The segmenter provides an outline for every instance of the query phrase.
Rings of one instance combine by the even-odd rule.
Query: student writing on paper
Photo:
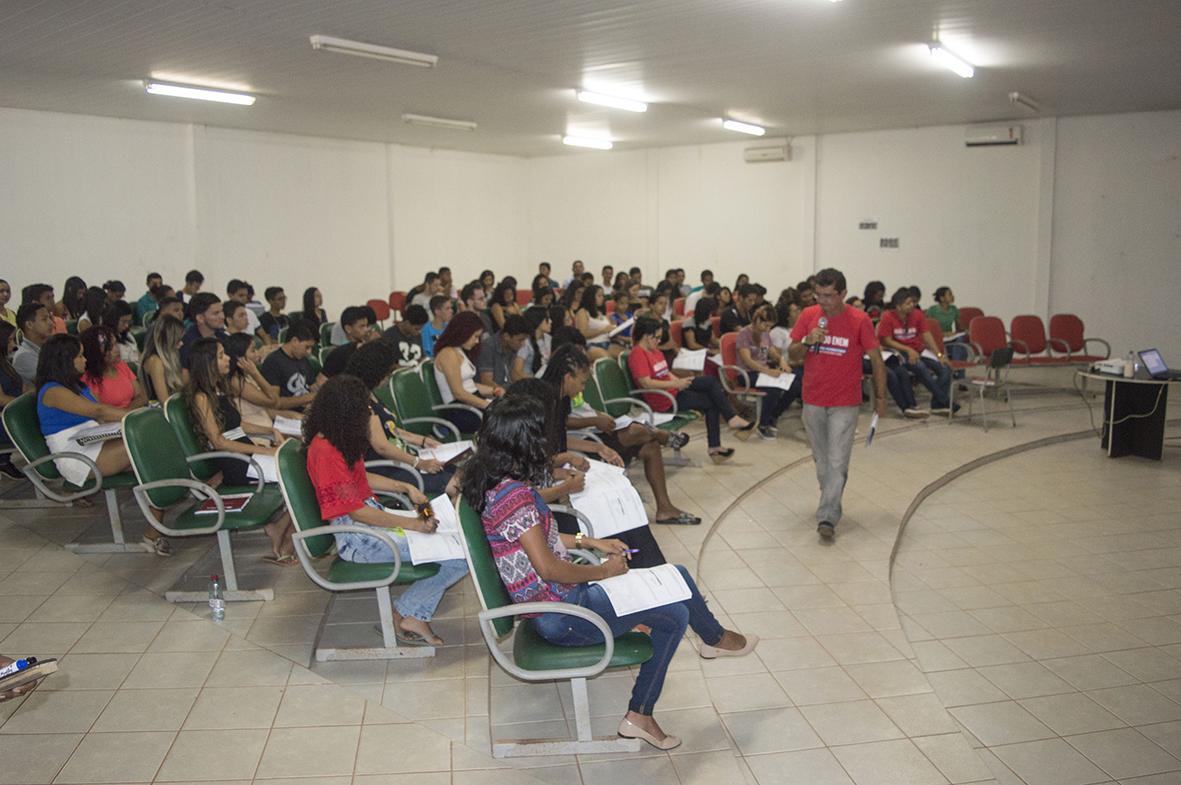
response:
[[[368,472],[364,464],[365,455],[370,448],[370,391],[360,379],[346,373],[328,380],[314,401],[305,419],[304,432],[309,478],[314,486],[322,517],[332,525],[358,524],[381,528],[396,541],[403,564],[409,564],[411,557],[404,530],[434,533],[437,520],[396,516],[385,511],[374,495],[374,489],[406,494],[414,504],[427,503],[427,498],[412,485]],[[441,646],[445,642],[431,629],[430,622],[447,588],[460,580],[468,572],[465,559],[440,561],[438,574],[410,584],[394,603],[395,627],[399,640],[405,643]],[[388,544],[375,537],[349,532],[334,535],[339,557],[348,561],[367,563],[392,563],[394,558]]]
[[[777,421],[787,410],[793,401],[800,399],[802,390],[803,368],[793,369],[785,356],[772,344],[770,333],[776,322],[776,311],[770,304],[759,307],[752,315],[751,323],[739,331],[736,341],[739,364],[752,375],[751,381],[764,396],[758,427],[759,437],[770,440],[777,437]],[[794,372],[795,376],[789,390],[778,386],[758,385],[758,377],[765,376],[775,378]]]
[[[208,450],[250,455],[273,456],[286,437],[276,431],[245,422],[227,385],[230,361],[220,341],[215,338],[200,338],[192,343],[189,358],[189,380],[183,392],[194,432],[199,442]],[[285,566],[297,565],[291,540],[292,521],[284,508],[264,528],[271,541],[273,556],[265,560]],[[231,486],[251,491],[255,484],[246,474],[250,466],[247,462],[227,457],[210,459],[220,474],[220,480],[209,484],[227,491]],[[250,440],[249,434],[270,435],[275,445],[261,446]]]
[[[510,396],[488,410],[481,428],[477,453],[464,476],[463,497],[480,515],[500,577],[514,602],[567,602],[587,608],[602,616],[616,637],[641,625],[650,627],[654,653],[641,667],[619,733],[625,737],[641,738],[659,749],[673,749],[681,740],[664,732],[653,716],[673,654],[689,626],[702,638],[701,657],[745,655],[754,649],[757,639],[725,630],[712,614],[686,569],[678,567],[691,590],[691,599],[620,617],[616,615],[603,588],[588,583],[627,572],[626,546],[618,540],[579,542],[577,537],[559,533],[548,506],[535,488],[544,484],[549,471],[545,412],[540,402],[523,396]],[[580,646],[603,642],[601,632],[587,621],[559,613],[545,613],[524,621],[554,645]],[[600,565],[576,565],[571,562],[567,548],[589,546],[607,555]]]

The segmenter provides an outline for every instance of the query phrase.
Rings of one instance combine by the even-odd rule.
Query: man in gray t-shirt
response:
[[[511,382],[511,371],[513,360],[528,338],[531,331],[528,321],[521,315],[511,314],[506,317],[504,326],[499,333],[485,335],[481,340],[480,352],[478,365],[479,381],[484,384],[496,384],[506,388]]]
[[[34,384],[41,346],[51,337],[53,329],[52,317],[48,309],[42,303],[28,303],[19,309],[17,315],[17,324],[23,335],[23,339],[12,359],[12,365],[24,382],[29,385]]]

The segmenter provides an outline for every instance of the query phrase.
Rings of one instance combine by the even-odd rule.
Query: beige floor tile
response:
[[[130,657],[124,654],[70,654],[59,661],[59,670],[53,677],[42,682],[38,690],[71,690],[116,689],[121,685],[137,662],[137,657]]]
[[[270,728],[283,695],[283,689],[278,687],[239,687],[229,688],[207,687],[201,691],[184,724],[185,730]]]
[[[1112,777],[1120,779],[1172,771],[1181,770],[1181,761],[1166,752],[1134,729],[1129,728],[1066,737],[1069,743]]]
[[[365,701],[354,693],[333,685],[288,686],[285,691],[274,720],[274,727],[314,727],[334,725],[355,725],[363,722],[365,711]]]
[[[1081,692],[1033,698],[1020,701],[1022,705],[1058,734],[1064,736],[1125,727],[1124,722]]]
[[[54,595],[45,600],[27,619],[31,621],[44,622],[90,622],[97,618],[112,601],[112,597],[100,595]]]
[[[230,651],[226,650],[216,657],[216,663],[209,674],[208,686],[215,687],[250,686],[285,686],[292,671],[292,663],[273,653],[262,650]]]
[[[945,671],[925,674],[928,680],[943,703],[949,707],[983,703],[1004,700],[1007,695],[974,669],[957,670]]]
[[[437,773],[392,774],[370,775],[356,775],[352,781],[353,785],[454,785],[451,772],[441,772]],[[466,772],[456,772],[456,776],[463,776]]]
[[[161,767],[156,779],[163,782],[209,779],[248,779],[253,778],[269,732],[261,730],[186,730],[179,732]]]
[[[92,625],[71,650],[72,653],[138,653],[146,651],[163,626],[162,622],[155,621],[139,622],[109,622],[99,621]]]
[[[714,705],[720,713],[791,706],[791,701],[772,675],[768,673],[726,677],[718,679],[707,679],[706,683]]]
[[[1100,689],[1137,683],[1137,679],[1116,666],[1099,654],[1046,660],[1042,663],[1078,690]]]
[[[199,620],[190,620],[178,621],[174,620],[166,623],[148,650],[152,652],[216,652],[221,650],[229,636],[228,632],[211,622]]]
[[[79,734],[43,734],[24,736],[0,736],[0,760],[3,764],[0,768],[0,782],[4,785],[44,785],[50,782],[74,751],[83,737]]]
[[[992,635],[974,636],[947,639],[943,641],[949,648],[971,666],[978,667],[1028,661],[1029,657],[1018,648],[1001,636],[993,634]]]
[[[731,736],[743,755],[752,755],[776,752],[782,752],[820,747],[824,744],[798,710],[789,708],[773,709],[725,714],[721,716]]]
[[[829,635],[818,635],[816,639],[837,663],[844,665],[874,662],[880,662],[903,659],[904,655],[884,636],[878,632],[865,632]]]
[[[836,608],[798,609],[792,611],[795,616],[808,631],[817,636],[828,636],[867,632],[871,629],[865,621],[852,610],[846,607],[834,607]]]
[[[462,679],[449,679],[440,681],[400,682],[387,684],[382,702],[386,706],[403,715],[412,719],[435,719],[464,716],[465,698],[465,687]]]
[[[1134,648],[1123,651],[1110,651],[1103,654],[1104,658],[1139,679],[1147,682],[1177,678],[1181,673],[1181,661],[1156,647]]]
[[[672,754],[672,761],[681,785],[717,785],[717,783],[743,783],[743,776],[741,760],[731,751],[719,751],[691,754]]]
[[[845,669],[838,666],[788,671],[778,671],[773,674],[796,706],[866,699],[868,697],[859,685],[848,674]]]
[[[1083,655],[1092,652],[1086,645],[1058,630],[1043,629],[1009,633],[1006,633],[1004,637],[1032,658],[1040,660]]]
[[[1073,692],[1075,688],[1038,662],[1022,662],[979,668],[978,672],[1000,688],[1010,697],[1016,699]]]
[[[941,641],[930,640],[928,641],[912,641],[911,645],[920,668],[925,673],[966,668],[967,664]]]
[[[897,696],[877,699],[876,703],[905,734],[910,737],[940,734],[957,731],[958,727],[952,717],[934,692],[923,694]]]
[[[1175,757],[1181,757],[1181,722],[1170,722],[1137,727],[1137,730],[1163,748]]]
[[[854,664],[846,665],[845,669],[871,698],[881,698],[902,695],[911,695],[931,692],[932,688],[922,673],[907,659],[887,662]]]
[[[750,634],[758,635],[764,643],[767,639],[804,636],[809,634],[789,611],[760,611],[758,612],[729,614],[739,631]]]
[[[1053,732],[1017,703],[1009,701],[965,706],[950,709],[951,714],[959,721],[977,738],[989,747],[1000,745],[1051,738],[1055,736]]]
[[[55,656],[60,657],[68,652],[89,627],[89,622],[24,622],[11,631],[0,643],[0,649],[13,652],[21,651],[28,652],[38,652],[40,656]]]
[[[37,690],[25,698],[18,709],[0,728],[2,734],[48,734],[87,732],[114,694],[108,690],[91,691],[45,691]]]
[[[680,785],[676,772],[666,756],[633,760],[620,760],[585,763],[580,765],[584,785],[617,785],[624,782],[642,782],[652,785]]]
[[[1114,624],[1107,622],[1067,627],[1060,630],[1095,652],[1115,652],[1121,650],[1144,646],[1145,642]]]
[[[355,766],[355,774],[394,774],[414,772],[446,771],[450,769],[450,740],[417,725],[367,725],[362,728]]]
[[[900,738],[903,734],[894,723],[871,701],[854,701],[801,707],[801,712],[824,742],[829,745],[851,744]]]
[[[991,750],[1011,769],[1029,785],[1083,785],[1108,781],[1108,775],[1094,765],[1090,761],[1061,739],[1050,739],[995,747]]]
[[[162,687],[201,687],[207,677],[216,657],[215,653],[199,652],[197,653],[147,653],[142,656],[124,683],[124,688],[147,689]]]
[[[971,610],[970,615],[977,619],[994,632],[999,633],[1038,629],[1046,627],[1047,623],[1023,608],[1015,606],[1003,606]]]
[[[256,776],[260,778],[275,777],[320,776],[338,775],[352,773],[361,726],[318,727],[315,731],[299,728],[276,728],[271,731]]]
[[[679,754],[725,750],[731,751],[732,747],[726,728],[723,724],[722,717],[711,708],[699,708],[673,711],[660,711],[658,716],[662,727],[682,739],[682,747],[677,749]],[[619,709],[611,718],[613,722],[618,719]]]
[[[106,733],[117,732],[177,731],[181,728],[199,692],[196,688],[181,689],[122,690],[115,694],[93,726],[93,731]]]
[[[981,755],[969,745],[964,735],[958,731],[951,733],[912,737],[911,741],[916,745],[950,782],[957,783],[979,782],[990,778],[991,774]]]
[[[58,783],[131,783],[152,781],[172,742],[174,734],[170,732],[137,732],[128,733],[93,733],[85,737],[65,766],[54,781]]]
[[[755,652],[757,657],[772,671],[801,669],[835,665],[836,661],[820,643],[811,637],[791,637],[793,638],[761,640]]]
[[[812,785],[854,785],[852,781],[829,749],[820,749],[755,756],[745,759],[760,785],[798,785],[803,782]]]
[[[948,781],[910,740],[894,740],[835,747],[832,752],[857,785],[942,785]]]
[[[1181,705],[1164,697],[1147,685],[1137,684],[1089,691],[1087,695],[1129,724],[1136,725],[1177,720],[1181,719]]]

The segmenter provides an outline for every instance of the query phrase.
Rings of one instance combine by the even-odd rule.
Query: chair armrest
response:
[[[514,677],[529,682],[594,677],[605,671],[614,654],[614,636],[606,622],[601,616],[583,607],[561,602],[529,602],[479,612],[478,621],[490,654],[500,667]],[[499,646],[492,620],[498,618],[513,617],[531,613],[560,613],[578,617],[590,622],[604,635],[604,654],[595,664],[582,668],[556,669],[532,671],[519,668]]]
[[[567,551],[570,555],[575,556],[590,565],[597,565],[601,563],[602,559],[596,552],[585,549],[576,549],[572,548]]]
[[[1107,340],[1099,338],[1084,338],[1084,344],[1083,349],[1085,354],[1087,344],[1091,342],[1099,343],[1103,345],[1105,350],[1105,359],[1111,357],[1111,346]]]
[[[438,412],[451,410],[462,411],[467,411],[476,414],[482,421],[483,417],[483,410],[473,406],[465,404],[451,403],[453,404],[442,404],[432,406],[432,410]]]
[[[672,407],[672,413],[675,417],[679,412],[676,396],[666,390],[660,389],[630,389],[628,392],[630,397],[639,394],[656,394],[664,396],[670,400]],[[648,407],[650,412],[652,407]]]
[[[101,489],[103,477],[102,472],[94,461],[82,453],[65,452],[46,455],[25,464],[22,468],[23,473],[38,490],[52,500],[61,503],[69,504],[76,500],[98,493]],[[36,467],[57,459],[75,460],[88,465],[95,479],[94,487],[90,490],[82,490],[72,493],[59,493],[51,488],[43,476],[36,471]]]
[[[632,397],[626,397],[622,398],[605,399],[602,402],[605,407],[612,404],[621,403],[628,403],[629,405],[641,408],[647,416],[650,426],[652,419],[652,409],[646,402],[641,399]]]
[[[726,373],[720,371],[731,370],[742,376],[743,383],[743,387],[748,389],[752,388],[750,380],[750,376],[747,370],[737,365],[719,365],[718,379],[727,393],[733,393],[737,391],[732,385]]]
[[[402,493],[382,490],[374,490],[374,496],[389,498],[401,503],[407,510],[414,510],[415,506],[411,501],[408,496]]]
[[[1029,349],[1028,344],[1021,340],[1010,337],[1008,341],[1009,345],[1019,349],[1020,351],[1024,353],[1027,359],[1029,359],[1031,355]]]
[[[366,469],[388,467],[402,469],[411,473],[420,492],[425,492],[422,475],[413,465],[398,461],[381,459],[381,460],[366,461],[364,464]]]
[[[379,528],[354,524],[326,525],[306,530],[295,530],[292,535],[296,553],[307,576],[316,584],[330,591],[347,591],[388,587],[394,583],[401,569],[401,557],[398,545],[388,533]],[[391,549],[394,557],[394,569],[386,579],[343,584],[328,580],[319,574],[314,567],[313,558],[304,540],[308,538],[337,533],[351,533],[378,538]]]
[[[207,484],[196,480],[180,478],[154,481],[137,485],[132,489],[133,495],[148,523],[167,536],[181,537],[215,533],[221,529],[224,523],[226,513],[223,499],[217,491]],[[216,507],[217,513],[214,523],[206,527],[176,530],[157,520],[153,510],[160,509],[153,506],[147,494],[150,489],[177,487],[187,488],[200,501],[212,499]]]
[[[603,441],[598,434],[589,429],[580,429],[578,430],[572,430],[568,431],[568,436],[573,436],[582,439],[595,442],[602,444]]]
[[[226,451],[211,451],[200,453],[186,457],[186,463],[192,463],[202,460],[214,458],[227,458],[244,462],[253,467],[257,475],[256,486],[256,491],[261,491],[265,485],[265,480],[264,473],[259,463],[250,455]]]
[[[553,512],[561,512],[575,517],[581,532],[588,537],[595,537],[593,524],[585,514],[569,505],[555,504],[551,504],[547,506]]]
[[[1053,355],[1055,351],[1062,355],[1069,357],[1070,353],[1069,346],[1065,341],[1055,338],[1048,338],[1047,343],[1050,350],[1050,354]]]
[[[457,427],[449,421],[442,418],[432,417],[417,417],[398,421],[403,426],[413,424],[424,423],[432,425],[435,428],[443,428],[451,432],[455,441],[459,441],[463,438]]]

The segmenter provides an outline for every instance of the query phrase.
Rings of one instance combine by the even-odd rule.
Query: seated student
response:
[[[226,335],[244,334],[253,337],[249,327],[248,309],[240,301],[231,299],[223,302],[223,311],[225,326]]]
[[[863,294],[862,300],[865,312],[875,324],[880,319],[882,312],[887,307],[884,301],[886,288],[883,282],[874,280],[866,284]]]
[[[395,516],[385,511],[373,493],[375,489],[406,494],[415,505],[428,501],[415,486],[368,472],[363,463],[370,446],[371,419],[370,391],[360,379],[343,373],[326,382],[322,395],[317,397],[305,419],[304,438],[307,448],[307,470],[318,500],[322,519],[333,525],[361,525],[381,528],[397,543],[401,559],[408,564],[410,553],[403,529],[433,533],[438,521]],[[467,571],[466,559],[440,561],[438,574],[410,584],[394,602],[394,621],[398,639],[404,643],[440,646],[445,643],[429,625],[446,589],[463,578]],[[388,545],[375,537],[348,532],[334,535],[338,554],[343,560],[364,563],[389,563],[395,559]]]
[[[907,287],[910,295],[914,302],[914,306],[921,314],[923,311],[921,304],[921,296],[922,298],[921,289],[916,285],[912,285]]]
[[[188,301],[201,290],[204,280],[204,275],[198,270],[194,269],[186,273],[183,286],[180,292],[176,293],[177,298],[182,304],[184,314],[181,318],[185,322],[189,317]]]
[[[736,332],[749,324],[755,306],[759,298],[758,290],[753,284],[745,283],[740,287],[736,287],[733,306],[727,308],[721,313],[720,330],[722,334]]]
[[[206,450],[249,455],[273,456],[285,438],[282,434],[244,421],[227,384],[230,368],[230,361],[222,343],[212,338],[200,338],[193,344],[189,379],[183,391],[195,435]],[[263,528],[271,541],[273,555],[263,560],[288,567],[297,564],[291,537],[294,523],[284,508]],[[251,486],[255,483],[248,475],[249,463],[235,459],[222,457],[210,459],[220,475],[218,485],[237,486]],[[271,437],[273,445],[257,445],[250,439],[250,434]]]
[[[135,373],[121,358],[119,344],[114,329],[98,324],[85,332],[81,337],[85,363],[85,371],[82,380],[97,401],[102,404],[126,410],[138,408],[147,404],[147,396]]]
[[[527,339],[522,345],[513,359],[510,371],[510,382],[538,376],[547,364],[552,350],[552,326],[551,313],[554,309],[531,308],[526,310],[525,317],[531,331]],[[556,310],[560,316],[565,312],[560,307]]]
[[[940,286],[934,291],[935,304],[926,310],[926,316],[938,321],[944,336],[949,336],[957,331],[957,322],[959,315],[959,310],[955,304],[955,297],[953,291],[948,286]]]
[[[131,326],[133,319],[133,313],[130,304],[122,300],[110,304],[103,314],[103,325],[112,329],[116,333],[120,354],[120,360],[130,364],[138,364],[140,360],[140,353],[139,346],[131,332]]]
[[[559,300],[559,304],[565,306],[570,312],[576,323],[578,315],[582,308],[582,297],[587,287],[580,281],[576,280],[573,284],[564,290]]]
[[[103,289],[107,296],[108,302],[112,303],[124,300],[126,292],[126,288],[123,282],[119,280],[109,280],[103,284]]]
[[[319,289],[315,287],[308,287],[304,292],[302,298],[302,304],[301,319],[313,325],[318,335],[319,327],[327,321],[327,315],[323,307],[323,298]]]
[[[760,414],[758,430],[761,439],[774,440],[778,435],[776,423],[793,401],[801,398],[802,391],[803,367],[795,369],[795,377],[789,390],[778,387],[757,386],[758,375],[763,374],[775,378],[783,374],[793,372],[786,354],[782,354],[772,343],[770,334],[776,318],[775,308],[765,304],[753,313],[751,324],[739,331],[736,341],[739,364],[750,376],[750,383],[764,394]]]
[[[157,319],[161,318],[166,315],[174,318],[183,323],[185,318],[185,310],[184,305],[180,299],[174,295],[168,295],[160,298]]]
[[[503,327],[498,333],[484,335],[481,340],[478,355],[477,369],[479,382],[484,385],[506,387],[512,382],[511,375],[513,364],[518,354],[529,340],[533,331],[528,320],[523,316],[511,314],[505,319]]]
[[[344,309],[337,324],[342,326],[347,343],[335,347],[327,354],[322,371],[323,375],[329,378],[343,372],[349,359],[361,345],[376,337],[372,330],[373,322],[370,318],[371,310],[366,306],[351,306]]]
[[[617,293],[623,291],[629,291],[631,286],[631,279],[627,272],[621,271],[615,275],[615,279],[612,288],[613,293]]]
[[[12,357],[12,365],[25,385],[32,386],[35,382],[40,351],[53,334],[53,325],[49,309],[41,302],[32,302],[21,305],[17,312],[17,327],[21,335],[20,345]]]
[[[440,294],[429,298],[429,311],[432,319],[421,329],[421,343],[424,356],[429,357],[434,357],[434,346],[437,339],[443,332],[454,315],[454,307],[450,298],[445,295]]]
[[[193,323],[185,332],[181,342],[180,357],[183,367],[188,367],[188,355],[192,344],[198,339],[211,337],[220,341],[224,340],[227,334],[224,329],[225,317],[222,302],[216,295],[206,292],[200,292],[192,296],[188,305],[188,314]]]
[[[478,281],[485,294],[485,300],[489,305],[492,300],[492,295],[496,287],[496,277],[493,271],[486,269],[479,276]]]
[[[718,310],[719,314],[724,312],[733,305],[734,301],[732,290],[729,287],[723,286],[718,289],[716,297],[718,301]]]
[[[154,290],[164,284],[160,273],[152,272],[146,276],[146,291],[136,302],[133,311],[134,323],[142,326],[144,317],[148,313],[155,311],[158,307],[159,296]]]
[[[771,344],[785,359],[788,355],[788,350],[791,343],[790,332],[802,310],[795,299],[785,299],[782,295],[775,306],[775,323],[770,332]],[[791,291],[794,297],[794,290]]]
[[[707,269],[700,272],[700,285],[690,289],[689,293],[684,296],[686,297],[685,308],[686,314],[691,313],[702,296],[711,296],[716,297],[716,289],[720,289],[720,285],[715,282],[713,272]]]
[[[613,329],[622,325],[635,316],[635,306],[627,289],[612,293],[615,304],[615,310],[610,316]],[[610,339],[612,343],[624,348],[631,346],[631,325],[629,325]]]
[[[0,411],[23,392],[24,382],[8,360],[15,347],[17,332],[15,326],[6,320],[0,319]],[[24,475],[12,462],[11,452],[2,452],[0,456],[0,472],[12,479],[23,479]],[[0,447],[11,448],[13,444],[0,421]]]
[[[48,284],[39,283],[29,285],[23,288],[21,302],[23,304],[38,302],[45,307],[49,313],[52,325],[51,334],[67,334],[67,328],[65,319],[55,311],[55,305],[54,288]],[[84,310],[84,302],[79,311],[79,316]],[[85,286],[83,282],[83,301],[84,299]]]
[[[932,394],[932,414],[947,414],[949,410],[951,371],[948,359],[940,351],[926,328],[924,315],[915,305],[915,300],[909,288],[900,288],[891,298],[893,309],[883,312],[877,327],[877,334],[884,347],[896,353],[899,361],[887,363],[888,371],[891,365],[904,371],[906,375],[904,389],[903,401],[898,401],[907,417],[913,417],[911,410],[919,411],[913,401],[913,391],[910,384],[910,376],[916,376]],[[924,348],[928,349],[936,359],[921,356]],[[907,408],[903,403],[912,403]]]
[[[35,385],[37,393],[37,413],[41,431],[51,454],[79,453],[92,460],[105,478],[128,470],[131,464],[123,439],[117,438],[80,445],[75,439],[78,432],[102,423],[120,422],[126,410],[99,403],[81,380],[87,363],[78,337],[66,334],[51,337],[44,345],[39,356]],[[54,460],[54,465],[65,480],[77,486],[85,485],[91,475],[90,465],[68,457]],[[171,556],[171,544],[153,527],[149,527],[143,539],[145,547],[161,556]]]
[[[61,300],[52,304],[47,304],[53,315],[63,319],[76,321],[84,315],[87,309],[86,296],[88,288],[84,280],[78,276],[71,276],[66,279],[63,289],[63,296]],[[25,288],[23,301],[28,302],[36,296],[31,297],[32,291],[45,285],[34,284],[33,286]]]
[[[659,293],[652,296],[647,307],[642,309],[637,309],[636,315],[637,319],[646,318],[658,322],[660,326],[656,348],[662,353],[670,367],[678,351],[677,345],[672,341],[670,324],[665,315],[668,310],[669,296],[664,293]],[[635,331],[633,326],[632,333],[634,342]]]
[[[434,374],[443,402],[464,404],[482,410],[488,407],[491,399],[504,395],[504,387],[480,383],[476,381],[480,342],[483,334],[481,321],[471,312],[462,312],[454,317],[436,344]],[[446,410],[439,413],[464,433],[471,433],[478,430],[480,417],[474,413],[463,410]]]
[[[576,326],[587,340],[588,354],[592,361],[604,357],[618,357],[622,350],[620,345],[612,343],[610,333],[616,328],[611,319],[606,313],[603,289],[595,284],[584,289],[580,302],[580,308],[576,316]]]
[[[240,302],[244,309],[247,323],[244,332],[265,342],[269,337],[268,333],[262,329],[260,318],[250,304],[253,293],[253,289],[248,282],[237,279],[231,279],[227,285],[227,300]]]
[[[455,490],[449,483],[455,472],[436,460],[418,457],[407,450],[408,444],[419,450],[441,446],[439,441],[398,427],[395,415],[371,392],[386,385],[392,373],[398,369],[396,346],[387,338],[362,345],[350,358],[344,372],[360,379],[370,391],[368,402],[373,415],[370,421],[370,445],[364,460],[392,460],[409,464],[421,474],[425,492],[433,498],[445,492],[455,496]],[[377,467],[370,471],[412,485],[415,477],[403,468]]]
[[[273,286],[264,289],[264,296],[268,305],[268,310],[259,317],[260,327],[267,333],[267,343],[277,343],[282,329],[288,326],[288,317],[283,313],[287,300],[286,294],[282,287]]]
[[[555,301],[554,289],[549,286],[547,281],[543,281],[543,285],[533,289],[533,293],[532,300],[525,310],[526,313],[531,310],[539,310],[546,311],[552,306]]]
[[[89,329],[93,325],[101,324],[104,311],[108,304],[108,296],[104,289],[95,286],[87,289],[85,293],[85,310],[78,318],[76,324],[77,333],[80,335]]]
[[[657,348],[660,325],[656,320],[644,318],[637,321],[633,329],[634,348],[630,354],[628,365],[632,377],[640,388],[665,391],[675,398],[679,409],[692,409],[700,411],[706,416],[708,452],[714,463],[720,463],[735,454],[733,448],[722,448],[720,436],[720,417],[725,417],[729,426],[740,439],[748,439],[755,424],[737,415],[727,398],[717,378],[709,376],[686,378],[673,376],[664,355]],[[664,394],[646,393],[642,396],[654,412],[666,412],[672,409],[672,401]]]
[[[626,544],[617,539],[576,542],[576,537],[559,533],[553,516],[538,489],[545,481],[550,457],[546,451],[545,414],[542,405],[533,399],[515,395],[493,407],[483,425],[476,454],[464,472],[463,498],[479,513],[502,581],[514,602],[562,601],[585,607],[602,616],[616,636],[642,625],[649,627],[655,654],[640,667],[627,713],[619,727],[620,736],[643,739],[659,749],[673,749],[681,740],[665,734],[652,716],[669,664],[688,626],[701,637],[700,656],[710,659],[720,656],[743,656],[753,651],[759,639],[725,630],[712,614],[686,569],[679,568],[692,593],[688,600],[621,617],[617,616],[603,588],[589,583],[623,573],[628,569]],[[549,612],[527,620],[541,636],[554,645],[580,646],[603,641],[601,631],[581,618]],[[574,565],[566,549],[578,546],[590,547],[608,554],[600,565]]]
[[[411,289],[407,294],[410,305],[417,305],[429,309],[429,302],[433,297],[444,294],[442,285],[436,272],[431,271],[426,273],[423,283]]]
[[[516,299],[516,286],[517,280],[509,275],[498,284],[492,294],[489,310],[495,329],[498,330],[502,328],[506,317],[511,314],[520,315],[521,311]]]
[[[15,328],[16,326],[16,311],[8,307],[12,296],[12,288],[8,281],[0,279],[0,320],[9,323]]]
[[[269,383],[279,387],[280,397],[278,405],[279,409],[300,409],[310,403],[315,394],[315,386],[322,379],[317,376],[308,357],[316,345],[317,332],[314,326],[304,319],[297,319],[290,322],[284,343],[266,357],[260,369],[263,376]]]
[[[406,367],[417,365],[427,358],[423,350],[421,338],[421,332],[430,319],[425,309],[420,306],[411,305],[403,313],[403,319],[386,330],[383,337],[393,340],[398,348],[399,354],[399,365]]]
[[[711,320],[717,311],[717,301],[712,297],[704,297],[698,299],[692,311],[682,322],[682,339],[687,350],[696,350],[707,349],[709,354],[717,354],[719,341],[713,334]]]
[[[476,313],[483,322],[485,333],[493,332],[493,323],[487,308],[488,297],[479,281],[468,282],[460,291],[459,305],[461,310],[466,310]]]
[[[269,383],[262,375],[258,365],[262,358],[260,350],[254,347],[254,339],[246,333],[237,333],[229,336],[223,344],[229,360],[229,371],[226,377],[226,388],[239,412],[243,422],[255,425],[269,434],[274,427],[274,417],[279,414],[288,418],[301,419],[302,415],[298,412],[277,409],[280,397],[278,387]],[[259,435],[250,439],[257,444],[269,444],[271,439]]]
[[[565,452],[569,448],[597,455],[606,462],[626,464],[637,458],[642,461],[646,477],[654,495],[656,524],[697,525],[702,519],[681,510],[672,503],[668,493],[662,447],[667,446],[678,449],[688,443],[690,437],[682,432],[672,432],[635,423],[617,430],[614,418],[585,404],[575,409],[572,400],[581,398],[591,375],[591,362],[580,346],[565,344],[556,348],[553,358],[542,379],[555,388],[559,398],[558,408],[559,452]],[[599,431],[601,444],[585,439],[566,438],[566,430],[578,430],[590,427]]]
[[[163,403],[173,394],[182,391],[185,379],[185,371],[181,363],[179,349],[185,331],[182,322],[172,315],[162,313],[155,318],[147,332],[139,370],[139,378],[148,400]]]

